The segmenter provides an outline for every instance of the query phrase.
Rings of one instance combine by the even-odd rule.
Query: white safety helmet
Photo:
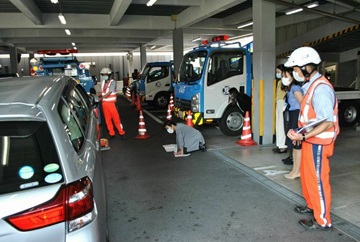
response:
[[[110,68],[105,67],[101,69],[103,70],[100,71],[100,74],[103,74],[110,75],[112,72]]]
[[[317,51],[311,47],[300,47],[292,52],[288,60],[284,65],[286,67],[290,67],[297,66],[301,67],[310,64],[314,64],[318,65],[321,61],[320,57]]]

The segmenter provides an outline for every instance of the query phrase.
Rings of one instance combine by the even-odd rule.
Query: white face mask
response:
[[[174,133],[174,129],[172,127],[168,127],[170,128],[167,128],[167,132],[170,134]]]
[[[101,77],[101,81],[107,81],[109,78],[109,76],[107,75],[102,75]]]
[[[286,77],[283,77],[281,80],[283,85],[285,86],[289,86],[291,82],[290,78]]]
[[[281,77],[281,73],[276,72],[278,73],[276,73],[276,78],[280,79]]]
[[[305,77],[300,77],[298,73],[294,71],[293,70],[293,75],[294,79],[300,82],[304,82],[305,81]]]

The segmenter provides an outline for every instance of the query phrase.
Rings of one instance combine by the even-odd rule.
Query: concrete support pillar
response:
[[[175,75],[177,76],[181,63],[183,55],[184,48],[183,33],[183,29],[174,29],[173,32],[173,41],[174,63],[174,67]]]
[[[14,47],[9,47],[10,63],[10,73],[18,73],[18,56],[17,49]]]
[[[254,43],[253,66],[253,75],[254,87],[253,96],[254,110],[252,124],[253,122],[252,130],[254,135],[254,139],[260,144],[269,144],[273,143],[273,122],[275,122],[274,111],[275,96],[274,93],[274,80],[276,64],[275,37],[275,3],[270,2],[263,0],[253,0],[253,23]]]
[[[146,45],[142,45],[140,48],[140,65],[141,69],[138,71],[141,71],[147,62],[146,47]]]

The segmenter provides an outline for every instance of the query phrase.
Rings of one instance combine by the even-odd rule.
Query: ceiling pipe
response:
[[[354,23],[356,24],[360,24],[360,21],[353,19],[352,19],[345,17],[340,16],[326,12],[319,10],[314,9],[305,7],[306,6],[299,5],[292,3],[280,0],[264,0],[266,1],[275,3],[279,4],[296,8],[303,8],[303,11],[305,11],[313,13],[322,15],[333,18],[348,22]]]

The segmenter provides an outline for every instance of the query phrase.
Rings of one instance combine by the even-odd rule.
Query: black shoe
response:
[[[300,214],[313,214],[313,209],[311,209],[306,206],[296,206],[294,209],[294,211]]]
[[[292,157],[289,157],[289,159],[285,159],[285,161],[283,161],[284,165],[293,165],[293,161]]]
[[[326,226],[324,227],[320,225],[313,219],[308,220],[302,219],[303,220],[299,220],[299,224],[300,224],[306,228],[306,229],[310,229],[322,231],[330,231],[332,230],[332,226]]]
[[[276,148],[278,149],[274,149],[273,152],[276,153],[280,153],[278,154],[283,153],[287,153],[287,149],[285,148],[286,149],[282,149]]]
[[[291,156],[288,157],[284,159],[282,159],[282,161],[284,164],[285,165],[293,165],[294,163],[294,161],[293,161]]]
[[[271,150],[274,152],[278,152],[276,151],[280,148],[277,147]]]
[[[282,159],[282,162],[288,161],[293,159],[291,158],[293,157],[289,156],[286,158]]]
[[[117,136],[114,135],[109,135],[108,140],[113,139]]]
[[[199,149],[200,151],[205,152],[206,150],[206,145],[205,144],[201,144],[200,142]]]
[[[126,138],[125,133],[124,135],[120,135],[120,136],[122,140],[126,140]]]

